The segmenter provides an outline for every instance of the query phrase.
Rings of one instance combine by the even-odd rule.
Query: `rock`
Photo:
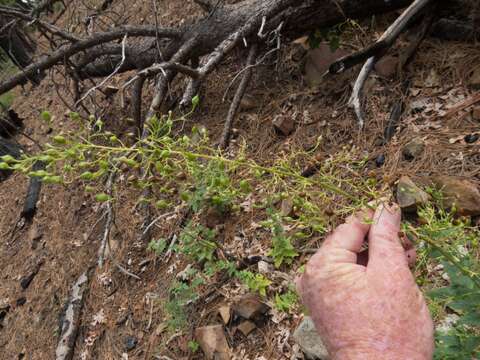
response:
[[[430,105],[431,101],[429,98],[421,98],[411,102],[409,105],[410,110],[415,113],[416,113],[420,112],[424,110]]]
[[[274,270],[274,266],[270,263],[266,261],[263,260],[259,261],[257,265],[259,274],[264,274],[264,275],[272,273]]]
[[[480,106],[477,106],[473,108],[472,113],[472,118],[475,120],[480,121]]]
[[[240,331],[243,335],[247,337],[252,331],[256,329],[256,325],[252,322],[248,320],[246,320],[236,327],[236,331]]]
[[[477,185],[467,180],[450,176],[438,176],[432,179],[433,182],[441,191],[443,195],[443,206],[448,209],[455,208],[458,215],[465,216],[476,216],[480,215],[480,192]]]
[[[292,215],[293,213],[293,200],[290,198],[286,198],[288,199],[284,199],[281,204],[281,215],[285,217],[288,217]]]
[[[273,125],[276,131],[285,136],[287,136],[291,134],[295,129],[295,121],[293,117],[285,114],[281,114],[276,116],[272,122]]]
[[[429,75],[427,77],[424,82],[424,86],[428,88],[437,87],[438,87],[441,85],[441,81],[440,77],[437,72],[434,68],[431,68],[430,71]]]
[[[106,98],[110,98],[114,95],[119,91],[119,88],[111,85],[107,85],[103,90],[104,93]]]
[[[476,89],[480,89],[480,68],[476,67],[472,72],[470,75],[470,78],[468,79],[468,83],[471,88]]]
[[[326,348],[321,338],[316,330],[313,320],[309,317],[305,317],[302,322],[295,331],[293,335],[293,339],[300,347],[308,359],[312,359],[329,360],[330,357]]]
[[[26,303],[27,300],[26,297],[23,296],[19,298],[16,301],[16,305],[17,307],[22,306]]]
[[[469,134],[464,137],[464,141],[469,144],[475,143],[479,138],[479,135],[477,134]]]
[[[231,316],[231,309],[229,305],[223,305],[218,308],[218,313],[222,319],[225,325],[229,323]]]
[[[247,111],[255,109],[258,105],[257,101],[256,100],[252,95],[246,94],[245,94],[240,103],[240,110],[243,111]]]
[[[375,64],[375,70],[377,73],[379,75],[386,78],[389,78],[395,75],[396,72],[398,67],[399,61],[398,57],[392,56],[386,56],[381,59]]]
[[[397,185],[396,198],[398,203],[401,208],[407,211],[415,211],[418,207],[427,203],[430,199],[430,195],[418,187],[410,178],[406,176],[402,176],[399,180]]]
[[[212,360],[229,360],[231,357],[230,349],[229,347],[224,333],[223,326],[219,325],[208,326],[195,329],[195,338],[199,344],[203,351],[207,359]]]
[[[324,43],[320,43],[318,47],[309,51],[306,57],[305,70],[305,79],[309,86],[315,86],[321,83],[324,79],[324,75],[328,70],[331,64],[340,58],[349,54],[349,52],[343,49],[339,49],[332,51],[329,45]]]
[[[129,351],[135,348],[138,343],[138,339],[132,336],[127,336],[124,341],[124,346],[126,351]]]
[[[377,167],[380,167],[384,165],[385,161],[385,155],[382,154],[380,155],[375,159],[375,163]]]
[[[408,143],[406,144],[402,150],[402,153],[405,159],[409,161],[419,157],[424,151],[425,149],[425,144],[423,140],[418,137],[413,139]]]
[[[28,234],[28,239],[31,245],[31,249],[36,249],[39,241],[40,241],[43,236],[43,234],[40,230],[38,225],[35,221],[30,228]]]
[[[248,294],[237,301],[233,306],[233,311],[238,315],[245,319],[251,320],[257,318],[262,315],[268,312],[269,308],[265,303],[261,302],[257,296],[252,294]]]
[[[456,314],[452,313],[453,314],[447,314],[443,320],[435,327],[435,330],[443,334],[447,334],[454,326],[460,319],[460,316]]]

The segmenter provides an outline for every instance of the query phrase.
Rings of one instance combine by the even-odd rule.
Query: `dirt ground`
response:
[[[367,122],[363,130],[359,130],[353,115],[346,105],[357,69],[345,75],[343,81],[329,80],[316,87],[307,86],[300,64],[290,59],[295,46],[287,43],[273,62],[258,67],[248,91],[256,103],[254,108],[241,113],[234,126],[238,129],[232,152],[243,140],[247,145],[247,155],[260,163],[271,164],[288,152],[309,149],[321,135],[323,141],[311,158],[326,159],[346,148],[359,159],[367,159],[366,175],[373,176],[387,189],[403,174],[429,176],[433,174],[450,174],[480,181],[479,143],[468,144],[463,136],[478,132],[479,120],[472,117],[472,107],[447,118],[437,116],[439,111],[446,111],[475,93],[469,86],[470,73],[480,66],[480,51],[477,46],[442,42],[428,37],[402,75],[386,79],[374,73],[369,85]],[[96,257],[103,230],[100,205],[77,184],[64,187],[56,185],[43,185],[37,213],[32,224],[12,233],[21,211],[28,180],[20,174],[15,174],[0,184],[0,309],[10,306],[0,326],[0,359],[53,359],[58,338],[60,318],[72,285]],[[117,186],[116,216],[112,234],[112,258],[101,270],[96,269],[88,290],[74,359],[158,359],[165,355],[172,359],[202,359],[203,354],[191,355],[187,345],[195,328],[215,321],[215,308],[227,299],[221,295],[239,296],[246,291],[234,282],[204,288],[204,294],[217,293],[213,300],[197,303],[190,312],[188,330],[174,335],[161,330],[164,317],[161,300],[167,298],[170,282],[185,265],[182,258],[174,256],[167,262],[157,258],[137,236],[142,218],[135,206],[136,200],[141,194],[131,190],[124,177]],[[290,359],[294,355],[289,335],[301,320],[301,315],[292,315],[276,323],[270,319],[247,337],[231,335],[232,347],[238,359]],[[67,108],[55,91],[52,83],[45,81],[36,88],[16,89],[13,108],[25,119],[25,132],[42,144],[49,136],[48,125],[39,121],[40,112],[47,108],[55,117],[55,126],[68,129]],[[188,128],[199,122],[208,129],[213,140],[220,135],[230,101],[222,101],[226,87],[243,64],[234,53],[204,85],[200,112],[186,124]],[[268,248],[268,235],[248,226],[255,218],[255,213],[224,219],[224,247],[234,246],[241,229],[244,255],[264,255]],[[408,105],[417,100],[428,101],[420,112],[407,111],[395,136],[387,145],[378,145],[388,120],[391,103],[403,96]],[[179,12],[194,17],[199,11],[190,1],[162,1],[163,10],[160,22],[173,23],[180,21]],[[281,113],[297,117],[296,130],[289,136],[279,136],[271,125],[272,118]],[[427,150],[414,161],[403,160],[401,149],[414,137],[423,138]],[[116,97],[111,103],[98,101],[109,110],[104,113],[106,123],[121,122],[129,113],[121,108]],[[160,220],[154,232],[155,238],[177,231],[179,217]],[[342,47],[348,50],[359,48],[377,35],[370,33],[348,37]],[[134,2],[139,22],[152,20],[150,8],[141,2]],[[25,291],[19,283],[36,268],[38,272]],[[19,135],[18,140],[30,151],[35,151],[35,144]],[[408,93],[401,94],[402,81],[408,77],[412,85]],[[124,350],[129,337],[135,338],[137,342],[132,350]],[[118,265],[139,276],[140,281],[120,271]],[[374,160],[385,154],[385,163],[379,167]],[[111,81],[118,85],[127,77],[123,75]],[[331,227],[342,219],[335,217],[330,220]],[[318,246],[322,239],[314,239],[310,246]],[[293,269],[284,275],[291,279],[295,273]],[[68,101],[70,96],[66,91],[62,96]],[[378,23],[378,33],[385,25]],[[303,254],[300,263],[309,257]]]

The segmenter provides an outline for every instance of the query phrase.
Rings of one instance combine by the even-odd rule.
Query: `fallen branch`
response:
[[[97,33],[91,37],[74,43],[70,45],[64,45],[41,60],[26,67],[21,71],[0,84],[0,94],[7,92],[23,82],[35,77],[39,73],[59,63],[63,62],[67,59],[76,54],[96,46],[112,41],[120,39],[127,35],[130,37],[141,37],[148,36],[153,37],[158,35],[167,38],[178,38],[182,34],[179,30],[167,28],[161,29],[157,29],[152,26],[123,26],[109,32]]]
[[[31,221],[36,213],[38,200],[40,195],[42,184],[41,178],[37,177],[31,177],[30,179],[26,197],[24,203],[23,209],[20,216],[27,221]],[[32,170],[34,171],[45,170],[45,163],[38,161],[33,164]]]
[[[357,119],[358,123],[360,129],[363,129],[365,123],[363,109],[362,110],[363,89],[366,81],[369,75],[373,69],[377,60],[375,56],[368,59],[363,66],[355,82],[352,93],[348,103],[349,107],[353,109]]]
[[[63,315],[60,334],[60,338],[56,350],[56,360],[69,360],[73,358],[75,343],[80,323],[80,317],[84,302],[84,296],[90,280],[90,270],[86,270],[77,280],[73,286],[65,312]]]
[[[405,29],[415,16],[419,14],[431,0],[415,0],[396,20],[382,35],[374,44],[356,53],[345,56],[331,64],[328,71],[332,74],[338,74],[356,65],[361,63],[374,56],[378,59],[382,57],[385,52],[392,46],[398,37]]]
[[[357,118],[360,129],[363,129],[364,123],[365,123],[364,114],[362,107],[362,98],[364,85],[375,64],[379,57],[375,56],[371,56],[364,64],[354,85],[353,91],[349,101],[349,107],[353,108]],[[419,13],[431,0],[415,0],[396,20],[393,24],[389,26],[387,30],[383,33],[378,42],[385,42],[393,44],[393,42],[407,26],[411,19]],[[345,63],[340,60],[333,68],[337,68],[339,73],[345,69]]]
[[[220,148],[225,149],[228,147],[233,123],[236,114],[239,108],[247,87],[251,79],[253,67],[251,66],[255,63],[258,46],[257,44],[253,44],[250,49],[246,64],[247,69],[244,71],[243,76],[232,101],[225,123],[222,135],[220,142]]]
[[[104,230],[101,242],[98,253],[98,259],[97,263],[99,268],[102,268],[104,263],[105,255],[109,240],[110,236],[111,229],[114,219],[113,209],[113,205],[110,199],[106,204],[106,214],[107,218],[105,223]],[[113,185],[115,181],[116,176],[116,172],[112,171],[110,174],[106,184],[107,194],[111,197],[113,194]]]

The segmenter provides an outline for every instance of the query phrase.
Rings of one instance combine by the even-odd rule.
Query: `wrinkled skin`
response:
[[[340,226],[327,238],[319,251],[310,259],[301,278],[297,279],[297,288],[315,323],[317,329],[323,338],[333,360],[374,359],[403,360],[421,360],[432,359],[434,347],[432,320],[423,296],[416,284],[408,265],[408,255],[412,256],[412,250],[405,250],[399,238],[401,214],[397,205],[380,205],[375,213],[369,210],[348,219],[346,223]],[[362,266],[358,255],[365,240],[369,242],[368,263]],[[366,223],[365,217],[373,220]]]

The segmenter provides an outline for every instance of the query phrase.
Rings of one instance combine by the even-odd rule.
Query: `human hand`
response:
[[[338,227],[325,241],[321,248],[307,263],[304,274],[297,281],[297,287],[304,303],[309,310],[317,329],[322,337],[333,360],[375,359],[402,360],[421,360],[432,359],[434,347],[433,332],[433,323],[423,296],[416,284],[408,266],[407,254],[399,239],[401,212],[397,205],[389,206],[380,204],[375,213],[369,210],[348,219],[346,223]],[[367,266],[359,264],[359,254],[366,237],[369,244]],[[370,225],[365,222],[365,218],[372,220]]]

